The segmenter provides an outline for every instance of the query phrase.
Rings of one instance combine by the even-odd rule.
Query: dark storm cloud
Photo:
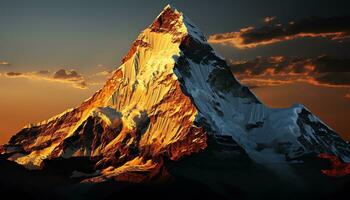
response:
[[[259,46],[305,37],[321,37],[333,40],[340,40],[350,36],[350,16],[339,16],[335,17],[310,17],[290,22],[286,24],[268,24],[259,28],[251,27],[244,28],[236,32],[231,32],[211,35],[208,42],[230,45],[240,49],[249,48],[253,48]],[[268,22],[272,22],[271,18],[266,18]]]
[[[249,61],[231,61],[230,63],[231,71],[244,83],[248,85],[258,86],[287,84],[297,82],[306,82],[312,84],[333,87],[350,87],[350,59],[339,59],[326,56],[321,56],[314,58],[292,57],[275,56],[271,57],[257,57],[256,59]]]

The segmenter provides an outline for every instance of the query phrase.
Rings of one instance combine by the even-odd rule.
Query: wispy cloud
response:
[[[19,72],[7,72],[5,75],[8,77],[16,77],[24,75],[23,74]]]
[[[43,70],[30,72],[13,72],[15,71],[7,72],[6,71],[5,76],[9,78],[23,78],[35,80],[43,80],[55,82],[67,83],[72,85],[73,87],[81,89],[85,89],[88,87],[87,86],[85,78],[74,70],[72,70],[60,69],[52,73],[51,72],[47,70]]]
[[[335,17],[330,17],[326,18],[322,17],[310,17],[295,21],[292,21],[286,24],[271,24],[269,23],[259,28],[253,27],[252,26],[240,29],[239,31],[224,33],[214,34],[209,37],[209,42],[214,43],[233,46],[233,47],[241,49],[250,48],[291,40],[307,37],[321,37],[340,41],[350,36],[350,16],[339,16]],[[275,19],[272,17],[264,18],[264,22],[271,22]]]
[[[237,61],[231,60],[230,63],[231,70],[244,84],[252,86],[270,86],[300,82],[306,82],[315,85],[330,87],[350,87],[350,59],[338,59],[325,56],[321,56],[314,58],[293,57],[274,56],[270,57],[257,57],[256,59],[248,61]]]
[[[109,78],[113,75],[114,71],[112,70],[105,70],[101,71],[94,73],[87,77],[87,81],[89,85],[103,85],[106,81]]]
[[[107,79],[112,75],[113,71],[102,71],[88,75],[84,76],[75,70],[59,69],[59,70],[52,72],[48,70],[44,70],[28,72],[20,72],[14,71],[6,72],[1,74],[8,78],[24,78],[32,80],[41,80],[45,81],[58,82],[72,85],[75,88],[81,89],[85,89],[93,85],[103,85]]]
[[[4,60],[0,60],[0,66],[3,65],[1,66],[6,66],[11,65],[9,62]]]
[[[266,23],[270,23],[276,19],[276,16],[266,16],[268,17],[263,18],[263,22]]]

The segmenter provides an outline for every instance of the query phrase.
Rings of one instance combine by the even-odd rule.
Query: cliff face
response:
[[[123,60],[121,65],[101,89],[78,107],[69,110],[44,122],[28,126],[12,137],[8,144],[1,147],[1,153],[10,155],[8,159],[32,169],[39,169],[43,167],[43,161],[58,158],[87,157],[95,161],[95,172],[92,178],[85,178],[85,182],[99,182],[111,178],[136,182],[149,180],[161,174],[166,177],[167,173],[163,166],[164,159],[178,160],[187,155],[199,152],[207,147],[207,138],[212,136],[219,144],[221,140],[233,141],[226,148],[237,145],[255,162],[267,165],[278,162],[287,166],[289,162],[309,153],[326,153],[340,158],[344,161],[350,161],[350,146],[333,131],[304,107],[299,105],[284,109],[271,109],[262,104],[258,99],[247,87],[242,85],[234,78],[224,60],[218,56],[195,25],[181,13],[167,6],[148,28],[140,34]]]

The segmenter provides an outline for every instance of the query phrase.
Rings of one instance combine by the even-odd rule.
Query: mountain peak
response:
[[[30,168],[43,168],[45,160],[76,157],[97,158],[94,168],[97,174],[90,181],[101,181],[114,177],[135,179],[133,181],[142,181],[163,172],[163,158],[176,161],[185,156],[200,152],[208,146],[208,138],[218,141],[220,148],[239,146],[253,161],[267,165],[278,162],[287,165],[289,161],[311,153],[327,153],[350,161],[350,146],[309,111],[300,106],[283,109],[271,109],[261,103],[250,90],[235,79],[225,61],[219,57],[198,28],[185,16],[168,4],[151,25],[142,32],[133,43],[129,52],[124,58],[122,64],[102,88],[78,107],[68,111],[48,121],[27,127],[11,138],[8,145],[0,148],[0,153],[10,154],[8,159]],[[134,171],[144,171],[144,176],[133,176]]]
[[[187,41],[195,39],[197,43],[204,43],[208,46],[207,41],[204,35],[197,26],[195,26],[193,22],[181,12],[168,4],[154,20],[150,26],[141,33],[133,43],[129,51],[122,60],[122,63],[124,63],[133,56],[139,47],[151,47],[149,39],[153,38],[152,33],[157,33],[158,37],[163,37],[156,40],[169,40],[168,36],[172,36],[170,37],[171,42],[179,44]],[[162,47],[167,48],[166,45]]]
[[[163,10],[164,10],[168,8],[174,8],[171,4],[167,4],[164,8]]]
[[[170,9],[175,12],[176,11],[178,10],[173,6],[171,4],[167,4],[163,9],[163,11],[168,10],[166,9]]]
[[[158,32],[179,33],[185,33],[186,35],[190,35],[200,41],[205,41],[206,43],[206,39],[204,35],[196,25],[187,17],[181,12],[179,11],[174,7],[169,4],[168,4],[156,18],[153,22],[150,27],[153,31]]]
[[[182,24],[182,20],[181,20],[183,15],[175,9],[173,8],[168,4],[155,19],[151,25],[150,27],[153,31],[158,32],[166,32],[175,31],[176,25],[178,25],[177,27]]]

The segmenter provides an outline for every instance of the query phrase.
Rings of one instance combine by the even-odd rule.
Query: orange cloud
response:
[[[350,17],[348,16],[341,16],[339,17],[322,18],[320,17],[312,17],[290,22],[284,25],[280,24],[268,25],[259,28],[251,27],[247,27],[235,32],[231,32],[211,35],[209,38],[209,43],[228,45],[241,49],[252,48],[295,39],[309,37],[320,37],[335,40],[341,40],[349,37],[350,23],[349,25]],[[273,18],[265,18],[266,22],[271,22]]]
[[[289,84],[300,82],[306,83],[318,86],[328,87],[341,88],[349,88],[350,86],[348,85],[336,85],[325,83],[320,82],[316,79],[312,77],[304,76],[306,77],[300,76],[301,77],[294,76],[296,77],[291,77],[285,78],[289,75],[286,75],[282,77],[272,76],[274,77],[262,77],[246,78],[239,76],[236,77],[244,84],[251,87],[273,86],[275,86]],[[347,98],[350,98],[350,96],[346,95]]]
[[[9,62],[2,60],[0,60],[0,65],[11,65]]]
[[[110,70],[109,71],[107,70],[103,70],[105,71],[101,71],[94,74],[91,76],[111,76],[112,75],[114,71]]]
[[[86,78],[89,85],[103,85],[106,81],[109,78],[113,75],[114,71],[115,70],[105,70],[103,71],[97,72],[91,75]]]
[[[340,32],[318,33],[301,33],[293,35],[285,36],[278,37],[254,42],[247,42],[244,36],[244,32],[230,32],[232,33],[227,33],[211,35],[209,38],[209,42],[213,44],[217,44],[230,45],[240,49],[253,48],[257,47],[285,41],[292,40],[299,38],[309,37],[313,38],[317,37],[328,38],[332,40],[339,40],[348,37],[348,33],[346,32]]]
[[[314,58],[288,57],[277,56],[271,57],[257,57],[256,59],[249,61],[231,61],[230,68],[234,75],[243,83],[247,85],[256,87],[263,86],[271,86],[294,83],[295,82],[304,82],[315,85],[327,87],[343,87],[350,88],[350,69],[348,68],[350,61],[350,59],[336,59],[325,56],[321,56]]]
[[[97,85],[103,85],[108,78],[115,72],[111,70],[109,71],[106,70],[94,73],[90,75],[83,76],[83,75],[74,70],[59,69],[59,70],[52,72],[45,70],[36,71],[30,72],[16,72],[12,71],[10,72],[0,73],[0,77],[3,76],[9,78],[24,78],[32,80],[40,80],[47,81],[64,83],[69,84],[78,89],[85,89],[90,86]]]
[[[275,20],[276,18],[276,16],[268,16],[264,18],[263,21],[265,23],[269,23]]]
[[[34,80],[43,80],[48,81],[65,83],[72,84],[73,87],[80,89],[85,89],[87,88],[87,84],[84,77],[76,72],[75,70],[69,70],[61,69],[51,74],[49,71],[45,70],[30,72],[9,72],[5,73],[5,76],[9,78],[24,78]]]

